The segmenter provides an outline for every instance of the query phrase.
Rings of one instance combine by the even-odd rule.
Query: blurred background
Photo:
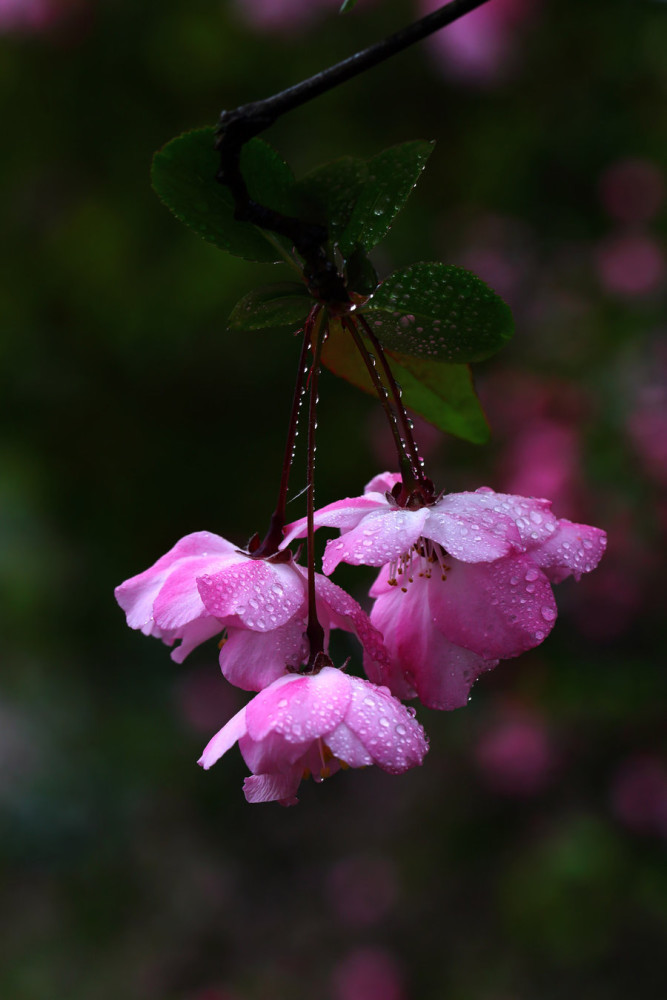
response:
[[[299,342],[271,334],[230,338],[225,318],[241,294],[283,272],[225,256],[176,222],[150,191],[151,153],[184,129],[215,123],[218,112],[283,88],[407,23],[430,6],[415,0],[360,0],[352,14],[338,18],[334,0],[164,0],[158,5],[118,0],[0,0],[0,76],[4,258],[0,278],[0,617],[2,636],[0,714],[0,994],[9,1000],[454,1000],[602,1000],[663,998],[667,903],[667,779],[664,546],[667,529],[667,243],[667,4],[648,0],[496,0],[461,24],[283,119],[267,135],[299,174],[341,154],[366,156],[413,137],[438,140],[426,174],[374,260],[381,274],[422,259],[469,266],[507,299],[518,321],[514,343],[474,373],[493,433],[488,445],[470,446],[418,424],[418,438],[436,484],[451,491],[479,487],[553,497],[555,513],[608,530],[608,554],[591,577],[558,587],[559,622],[543,646],[481,678],[466,710],[420,713],[433,747],[422,769],[394,778],[372,768],[301,786],[299,807],[248,806],[240,790],[246,769],[236,748],[208,774],[194,764],[207,740],[247,699],[220,677],[214,641],[177,666],[160,643],[129,631],[113,597],[113,586],[147,567],[185,533],[206,528],[239,543],[266,527],[276,493]],[[326,373],[321,384],[318,503],[358,494],[371,475],[395,465],[390,444],[374,402]],[[365,603],[370,576],[343,566],[335,578]]]

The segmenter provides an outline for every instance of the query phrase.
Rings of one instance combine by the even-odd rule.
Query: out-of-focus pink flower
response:
[[[614,777],[611,789],[611,801],[613,812],[619,820],[632,831],[639,834],[649,834],[667,837],[667,766],[665,761],[650,755],[638,755],[627,759],[622,763]]]
[[[421,764],[428,748],[424,731],[412,712],[394,698],[388,690],[326,666],[317,674],[283,676],[261,691],[216,734],[206,747],[198,763],[207,770],[237,741],[245,762],[253,774],[244,781],[244,792],[248,802],[277,801],[284,805],[295,804],[298,786],[302,778],[311,776],[318,782],[344,766],[356,768],[375,764],[389,773],[397,774]]]
[[[444,73],[461,81],[481,85],[489,85],[508,73],[518,50],[518,40],[517,27],[534,15],[536,4],[530,0],[493,0],[466,15],[432,36],[428,41],[432,53]],[[442,7],[441,0],[420,0],[419,7],[422,15]]]
[[[398,893],[395,867],[389,858],[374,854],[361,854],[343,858],[334,864],[327,877],[327,894],[331,905],[339,919],[345,924],[354,928],[370,927],[385,918],[395,904]]]
[[[80,0],[0,0],[0,33],[40,34],[48,31],[69,15],[75,13],[81,5]]]
[[[543,419],[535,421],[524,427],[510,446],[505,458],[505,480],[508,490],[519,495],[549,496],[555,506],[564,511],[570,511],[574,507],[573,490],[579,479],[580,459],[579,436],[574,426],[552,420]]]
[[[661,247],[656,240],[648,235],[630,233],[609,237],[598,246],[595,257],[597,272],[601,284],[606,291],[624,297],[638,297],[654,293],[664,281],[666,272],[665,257]]]
[[[538,713],[521,709],[506,709],[483,733],[474,751],[475,760],[484,779],[491,789],[500,794],[515,796],[532,796],[543,789],[553,773],[556,760],[555,749],[545,721]]]
[[[377,598],[370,619],[383,634],[391,665],[375,664],[370,654],[365,657],[365,671],[375,682],[386,683],[399,698],[418,696],[427,707],[452,709],[466,704],[469,689],[480,673],[496,665],[498,659],[513,657],[541,643],[552,628],[558,613],[550,585],[594,569],[604,552],[606,537],[602,530],[555,517],[547,500],[499,494],[485,487],[470,493],[446,494],[431,505],[414,509],[398,508],[391,491],[401,477],[385,473],[370,481],[363,496],[335,502],[315,512],[315,525],[340,528],[341,538],[328,541],[322,564],[328,574],[341,562],[383,567],[370,593]],[[287,539],[301,535],[305,528],[302,520],[287,528]]]
[[[628,427],[633,442],[647,474],[662,487],[667,487],[667,385],[657,384],[653,386],[647,386],[642,393],[638,406],[629,418]]]
[[[334,1000],[406,1000],[404,971],[393,954],[385,948],[374,947],[358,948],[346,956],[338,963],[333,973],[331,987]]]
[[[237,0],[239,15],[252,26],[260,30],[289,34],[302,28],[323,14],[336,11],[340,8],[341,0]]]
[[[196,646],[225,630],[227,634],[220,651],[220,666],[229,682],[247,690],[260,690],[284,674],[287,668],[297,668],[308,658],[308,645],[304,638],[307,615],[306,572],[293,561],[290,553],[283,553],[276,559],[254,559],[223,538],[208,532],[196,532],[184,537],[153,566],[117,587],[114,594],[127,616],[128,625],[172,645],[181,642],[170,654],[179,664]],[[386,657],[379,635],[357,603],[345,592],[321,575],[316,576],[317,613],[327,637],[331,627],[354,632],[382,661]]]
[[[574,384],[556,379],[542,379],[511,369],[497,372],[484,383],[480,395],[491,425],[502,444],[496,475],[504,491],[517,495],[550,497],[553,507],[569,518],[576,517],[585,505],[585,489],[582,471],[581,429],[590,407],[590,401]]]
[[[642,159],[627,159],[616,162],[606,169],[600,178],[599,192],[602,203],[608,214],[622,223],[635,224],[645,224],[651,221],[660,208],[665,194],[665,182],[663,173],[656,163]]]
[[[175,682],[174,691],[175,708],[181,718],[189,728],[200,734],[208,734],[218,724],[221,717],[227,717],[239,710],[242,694],[231,685],[220,684],[219,675],[209,666],[196,667],[179,675]]]

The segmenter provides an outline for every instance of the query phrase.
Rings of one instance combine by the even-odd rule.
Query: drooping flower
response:
[[[298,786],[302,778],[311,776],[318,782],[343,767],[359,768],[374,764],[394,775],[421,764],[428,748],[424,732],[411,711],[394,698],[388,690],[326,665],[319,673],[311,675],[291,674],[280,678],[264,689],[236,714],[209,742],[198,763],[207,770],[237,742],[245,761],[253,774],[244,781],[244,793],[249,802],[277,801],[284,805],[295,804]]]
[[[208,532],[197,532],[186,536],[152,566],[115,589],[116,599],[126,613],[129,626],[161,639],[170,646],[180,641],[170,654],[179,664],[195,648],[209,638],[225,633],[220,652],[221,670],[230,682],[246,690],[259,690],[285,674],[286,669],[296,669],[308,659],[309,649],[305,634],[307,615],[306,571],[295,563],[290,552],[281,552],[277,558],[255,559],[223,538]],[[385,663],[386,656],[380,636],[358,604],[346,592],[318,573],[315,580],[318,618],[324,629],[326,642],[331,628],[339,628],[355,633],[373,658]]]
[[[370,620],[383,634],[391,667],[374,663],[371,655],[365,656],[365,669],[371,680],[387,684],[398,697],[418,697],[429,707],[451,709],[465,705],[471,685],[482,672],[541,643],[553,626],[558,613],[550,585],[595,568],[607,543],[603,530],[554,517],[548,500],[499,494],[485,487],[474,492],[444,495],[431,505],[410,509],[398,507],[391,491],[401,478],[387,473],[370,481],[363,496],[335,502],[315,513],[315,524],[340,528],[341,538],[327,542],[323,563],[325,572],[331,573],[340,561],[383,567],[370,593],[376,599]],[[299,536],[304,527],[300,521],[287,529],[287,540]]]

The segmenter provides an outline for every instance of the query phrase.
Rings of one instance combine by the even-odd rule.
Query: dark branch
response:
[[[350,302],[344,279],[326,250],[328,235],[326,227],[286,216],[251,199],[240,169],[240,152],[245,143],[268,128],[283,114],[311,100],[370,69],[480,6],[489,0],[454,0],[378,43],[269,98],[246,104],[220,115],[215,149],[221,153],[221,166],[216,179],[229,188],[235,203],[235,219],[249,222],[288,238],[304,261],[304,274],[313,295],[321,301],[343,305]]]

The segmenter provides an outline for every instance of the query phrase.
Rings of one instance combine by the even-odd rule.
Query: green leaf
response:
[[[476,396],[468,366],[407,357],[394,352],[388,352],[394,376],[402,388],[402,398],[406,407],[444,431],[474,443],[484,443],[489,438],[489,430],[484,413]],[[329,335],[323,346],[322,361],[335,374],[373,396],[376,392],[365,365],[351,337],[342,327],[339,321],[331,320],[329,327]]]
[[[366,164],[367,172],[364,184],[356,200],[352,214],[340,239],[340,247],[344,256],[358,243],[367,251],[379,243],[387,233],[393,220],[406,201],[420,176],[433,149],[433,143],[422,141],[412,141],[386,149],[370,159]]]
[[[513,321],[511,311],[505,302],[480,279],[462,268],[436,263],[417,263],[403,271],[394,273],[381,284],[363,313],[378,338],[385,347],[413,357],[460,363],[466,363],[487,358],[501,348],[513,333]]]
[[[231,313],[228,322],[229,329],[233,331],[252,331],[277,327],[295,327],[301,326],[314,302],[303,285],[295,282],[284,282],[251,291],[238,302]]]
[[[345,13],[352,9],[356,4],[358,0],[343,0],[343,1],[339,10],[339,13]]]
[[[334,243],[338,242],[343,231],[348,224],[357,201],[367,179],[368,169],[365,161],[354,157],[344,157],[318,167],[296,183],[296,193],[300,201],[300,216],[308,221],[317,222],[328,226],[330,240]]]
[[[353,292],[366,297],[372,295],[378,286],[378,278],[377,273],[372,263],[358,244],[346,259],[346,269],[348,288]]]
[[[222,249],[245,259],[263,262],[274,262],[285,259],[291,249],[289,241],[275,234],[269,233],[249,223],[235,220],[233,199],[228,189],[215,179],[220,165],[220,157],[213,147],[215,131],[212,127],[186,133],[166,144],[153,158],[152,181],[154,189],[173,214],[205,239]],[[294,214],[294,179],[289,167],[272,147],[260,139],[254,138],[244,145],[241,155],[241,169],[251,197],[261,203],[286,214]]]

